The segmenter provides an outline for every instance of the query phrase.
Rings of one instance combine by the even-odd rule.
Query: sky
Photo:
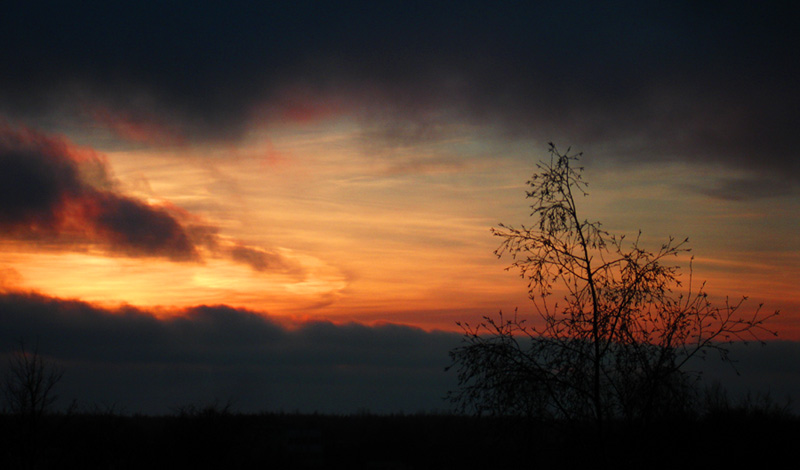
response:
[[[590,195],[578,201],[581,214],[615,234],[641,235],[645,246],[655,250],[670,236],[690,239],[693,275],[715,299],[748,297],[745,309],[782,312],[770,324],[782,342],[744,355],[754,359],[752,383],[800,394],[799,364],[800,316],[800,167],[798,163],[797,14],[794,7],[752,2],[674,2],[651,5],[640,2],[375,2],[228,4],[175,1],[79,5],[32,1],[10,6],[0,20],[0,350],[9,352],[22,338],[65,366],[64,396],[158,413],[183,402],[233,398],[245,409],[420,411],[446,408],[440,397],[455,385],[446,352],[460,342],[457,321],[475,322],[500,310],[533,314],[524,281],[493,253],[499,241],[489,230],[500,223],[519,225],[529,221],[525,184],[551,143],[579,153]],[[678,261],[688,273],[688,255]]]

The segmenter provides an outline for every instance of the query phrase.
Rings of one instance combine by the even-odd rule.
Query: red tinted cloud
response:
[[[64,142],[49,138],[28,129],[15,130],[4,124],[0,124],[0,199],[3,209],[0,213],[0,227],[4,232],[35,231],[50,229],[58,223],[60,208],[64,199],[79,197],[84,189],[76,163],[67,156],[67,146]]]
[[[120,193],[115,190],[103,157],[89,149],[80,148],[63,139],[25,128],[16,128],[0,122],[0,238],[39,242],[65,249],[94,246],[115,254],[133,257],[158,257],[178,261],[201,261],[199,246],[260,272],[301,272],[302,268],[296,263],[271,250],[221,240],[218,228],[206,224],[196,216],[168,203],[156,206]]]
[[[53,137],[28,129],[16,129],[6,125],[0,125],[0,204],[4,208],[0,215],[0,233],[13,238],[31,239],[100,245],[111,251],[131,256],[156,256],[179,260],[198,259],[198,254],[181,222],[165,209],[153,206],[110,190],[112,183],[108,180],[103,162],[91,153],[77,148],[65,140]],[[83,168],[89,167],[89,175]]]
[[[99,192],[84,200],[85,206],[91,206],[89,221],[97,236],[111,246],[127,255],[161,256],[176,260],[185,260],[196,259],[198,255],[184,227],[165,209],[149,205],[135,199],[123,197],[107,192]]]

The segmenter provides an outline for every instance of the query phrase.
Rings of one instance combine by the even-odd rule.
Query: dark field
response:
[[[18,416],[2,416],[0,468],[59,468],[106,469],[162,468],[338,468],[391,469],[420,468],[532,468],[556,465],[586,465],[606,462],[617,468],[649,468],[715,466],[727,463],[772,464],[794,456],[800,437],[800,421],[794,416],[734,411],[647,425],[609,423],[600,438],[593,426],[533,422],[521,420],[443,415],[409,415],[379,416],[366,414],[346,416],[277,414],[242,415],[214,408],[190,409],[167,416],[126,416],[110,413],[81,413],[44,416],[34,423]]]

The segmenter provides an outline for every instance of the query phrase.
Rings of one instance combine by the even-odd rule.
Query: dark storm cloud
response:
[[[121,112],[139,122],[158,116],[158,120],[167,119],[173,132],[211,135],[218,138],[235,134],[241,129],[243,114],[254,101],[268,94],[280,80],[284,70],[299,59],[298,52],[313,23],[306,20],[303,7],[274,7],[267,4],[226,8],[221,5],[181,1],[162,4],[113,2],[86,7],[55,2],[35,2],[13,6],[3,16],[0,37],[4,45],[0,56],[4,64],[2,101],[7,108],[21,115],[55,109],[61,110],[80,104],[91,109],[95,106]],[[75,96],[83,102],[75,104]]]
[[[797,126],[800,102],[795,83],[800,67],[795,7],[783,2],[668,3],[567,1],[548,5],[514,2],[429,2],[263,3],[241,6],[188,2],[75,5],[23,1],[7,8],[0,22],[0,59],[5,66],[0,78],[0,110],[22,119],[68,111],[96,121],[98,108],[110,127],[134,140],[152,138],[230,139],[240,135],[256,107],[268,120],[320,115],[308,103],[342,100],[338,111],[357,115],[371,139],[386,136],[430,139],[438,118],[498,128],[508,136],[553,140],[617,162],[634,164],[641,159],[685,160],[736,165],[764,179],[777,173],[791,174],[791,188],[798,187]]]
[[[96,229],[112,246],[129,255],[139,255],[162,256],[176,260],[197,258],[198,254],[181,224],[168,212],[133,199],[106,193],[98,196],[93,201],[97,211],[93,219]]]
[[[59,209],[64,199],[78,197],[83,191],[85,185],[80,179],[77,164],[65,155],[65,145],[33,132],[23,130],[18,131],[0,123],[0,200],[4,209],[0,213],[0,227],[5,231],[14,231],[27,227],[48,227],[54,225],[59,217]]]
[[[231,249],[223,245],[216,227],[196,223],[188,214],[176,207],[151,205],[118,192],[105,164],[103,157],[89,149],[80,148],[63,139],[25,128],[15,128],[0,122],[0,235],[4,238],[60,249],[81,249],[91,245],[103,248],[113,253],[128,256],[162,257],[175,261],[201,261],[199,248],[204,247],[215,255],[226,256],[257,271],[302,273],[302,267],[281,255],[262,248],[247,246],[236,241]]]
[[[89,151],[76,148],[67,142],[27,129],[16,129],[0,124],[0,204],[4,208],[0,217],[0,234],[24,239],[39,238],[67,243],[99,243],[113,251],[135,256],[162,256],[176,260],[195,259],[199,256],[181,224],[165,210],[101,188],[111,186],[104,171],[90,171],[104,166],[99,157]],[[89,179],[99,174],[101,178],[96,187]],[[86,160],[90,172],[81,171],[82,160]]]
[[[337,325],[325,322],[310,322],[289,329],[260,314],[224,306],[200,306],[176,313],[181,316],[159,319],[148,312],[128,306],[109,311],[80,301],[61,300],[34,294],[7,292],[0,297],[0,354],[9,352],[22,337],[30,344],[37,340],[41,352],[62,365],[67,370],[59,395],[88,403],[112,403],[130,412],[168,412],[171,406],[231,399],[243,410],[354,412],[363,409],[386,412],[445,409],[444,394],[453,384],[454,378],[443,371],[448,362],[447,351],[458,343],[458,334],[427,332],[414,328],[395,325],[369,327],[357,324]]]

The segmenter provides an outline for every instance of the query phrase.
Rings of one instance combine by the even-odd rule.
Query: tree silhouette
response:
[[[771,333],[763,323],[779,312],[763,315],[760,306],[746,316],[742,310],[744,299],[715,306],[706,293],[704,283],[694,286],[690,262],[687,286],[682,284],[679,268],[667,260],[690,251],[687,239],[680,241],[670,238],[655,251],[648,251],[640,244],[640,235],[631,240],[605,232],[599,223],[580,218],[575,196],[587,195],[581,167],[572,166],[582,154],[561,153],[550,143],[550,162],[540,162],[528,185],[534,224],[517,228],[501,224],[491,231],[503,241],[494,254],[510,256],[513,263],[506,269],[517,269],[525,280],[539,319],[531,325],[517,316],[489,318],[476,326],[458,323],[464,330],[463,344],[450,352],[452,366],[458,372],[459,388],[449,396],[463,411],[497,414],[520,414],[542,418],[595,421],[599,430],[608,419],[645,421],[684,410],[696,378],[684,369],[689,359],[713,351],[730,363],[727,345],[736,340],[760,340],[761,333]]]
[[[6,404],[12,413],[25,417],[33,422],[43,415],[55,401],[57,397],[54,392],[54,388],[63,376],[63,370],[54,363],[47,361],[38,351],[38,345],[31,351],[26,350],[24,342],[20,341],[18,349],[12,352],[8,364],[8,368],[2,386]]]
[[[55,388],[63,376],[63,370],[57,364],[40,355],[37,343],[32,350],[26,350],[24,342],[20,340],[18,348],[11,353],[2,386],[2,390],[5,401],[4,408],[11,412],[16,425],[10,447],[15,451],[11,453],[16,468],[39,468],[49,443],[49,432],[45,416],[57,398]]]

